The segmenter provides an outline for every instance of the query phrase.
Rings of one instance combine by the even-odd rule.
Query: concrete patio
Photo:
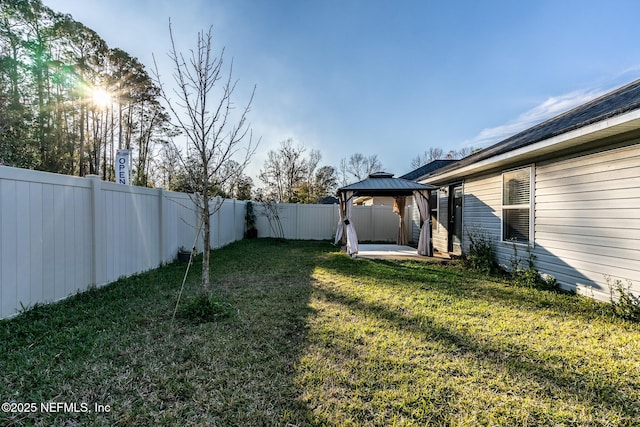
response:
[[[427,260],[435,258],[442,259],[450,259],[449,257],[439,253],[434,253],[433,257],[422,256],[417,253],[417,249],[409,246],[392,244],[359,244],[359,249],[356,257],[359,258],[382,259],[410,259]]]
[[[379,257],[383,256],[385,257],[392,256],[415,257],[422,257],[417,253],[417,249],[409,246],[390,244],[359,244],[359,247],[357,257]]]

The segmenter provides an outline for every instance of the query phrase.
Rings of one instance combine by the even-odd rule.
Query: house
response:
[[[525,260],[532,256],[537,270],[555,277],[562,287],[602,300],[610,300],[609,284],[620,279],[625,285],[631,281],[633,294],[640,291],[640,79],[602,96],[528,129],[463,159],[415,178],[419,182],[436,186],[438,190],[432,194],[433,246],[436,251],[457,255],[467,252],[472,234],[481,234],[492,240],[499,263],[508,267],[516,256]]]
[[[456,162],[456,160],[446,159],[437,159],[432,161],[413,170],[399,177],[402,179],[411,180],[415,180],[419,178],[427,175],[443,167],[451,164]]]
[[[321,204],[337,204],[340,202],[339,201],[336,197],[332,196],[326,196],[322,198],[316,203]]]
[[[353,204],[359,206],[393,206],[394,202],[394,198],[386,196],[378,197],[365,196],[354,198]]]
[[[446,159],[436,159],[409,172],[399,178],[416,181],[423,177],[432,174],[437,170],[456,162],[456,160]],[[430,196],[431,222],[432,227],[431,234],[433,236],[439,228],[438,223],[437,198],[437,192],[431,192]],[[416,242],[418,241],[420,232],[420,224],[419,213],[415,208],[412,212],[412,218],[411,241]],[[446,252],[438,249],[442,247],[434,247],[434,250],[441,253]]]

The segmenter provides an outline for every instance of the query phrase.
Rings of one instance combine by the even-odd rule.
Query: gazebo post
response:
[[[404,218],[406,205],[406,196],[394,196],[394,201],[393,212],[399,216],[399,226],[398,233],[396,241],[397,245],[407,245],[406,227]]]
[[[417,250],[419,255],[429,256],[433,256],[433,251],[431,239],[431,228],[429,199],[430,195],[430,190],[424,190],[414,191],[414,198],[420,214],[421,223],[419,241]],[[427,192],[426,197],[423,192],[423,191]]]
[[[342,232],[341,243],[341,244],[346,246],[347,242],[347,239],[346,226],[344,222],[344,218],[346,217],[346,196],[344,192],[342,192],[340,196],[341,221]]]
[[[353,196],[353,191],[339,191],[340,209],[339,213],[340,215],[340,222],[336,231],[335,244],[340,240],[341,244],[345,244],[347,249],[347,253],[351,255],[357,254],[358,250],[358,241],[357,234],[353,225],[350,221],[351,219],[351,211],[352,205],[350,204]]]

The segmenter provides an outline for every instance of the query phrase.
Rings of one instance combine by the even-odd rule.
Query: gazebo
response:
[[[406,246],[406,228],[404,217],[407,196],[413,196],[419,211],[421,227],[417,251],[419,255],[432,256],[433,252],[431,241],[430,212],[429,201],[430,191],[437,189],[435,187],[400,178],[394,178],[392,174],[384,172],[377,172],[370,175],[364,180],[338,189],[339,207],[340,218],[336,232],[335,244],[341,241],[346,244],[347,254],[354,255],[358,254],[358,240],[356,230],[352,222],[351,212],[354,198],[362,196],[388,196],[394,198],[393,211],[400,217],[397,244]]]

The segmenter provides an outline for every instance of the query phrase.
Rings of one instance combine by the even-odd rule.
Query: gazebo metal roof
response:
[[[367,179],[339,188],[337,193],[352,192],[354,196],[407,196],[412,195],[414,191],[428,191],[437,189],[437,187],[431,185],[418,183],[410,180],[399,178],[393,178],[393,174],[382,172],[377,172],[369,175]]]
[[[422,222],[420,230],[417,253],[421,255],[432,256],[432,249],[430,233],[429,192],[437,189],[437,187],[400,178],[393,178],[393,174],[382,172],[372,173],[367,179],[338,189],[338,194],[341,201],[340,206],[340,222],[337,229],[335,242],[342,240],[346,243],[347,253],[354,255],[358,253],[358,240],[351,216],[352,198],[360,196],[387,196],[396,197],[393,211],[399,215],[399,226],[397,244],[402,245],[406,244],[406,232],[404,216],[404,209],[405,205],[399,197],[414,196]]]

